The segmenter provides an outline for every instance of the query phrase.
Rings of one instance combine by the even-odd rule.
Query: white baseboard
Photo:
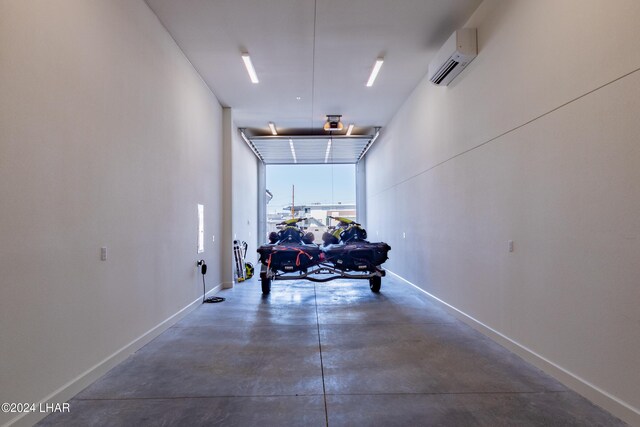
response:
[[[552,376],[565,385],[622,420],[633,426],[640,426],[640,411],[627,403],[585,380],[538,354],[534,351],[495,330],[462,311],[435,296],[390,270],[385,271],[407,284],[422,292],[443,306],[449,312],[462,321],[498,343],[540,369]]]
[[[176,313],[163,321],[128,344],[118,350],[41,400],[40,403],[53,402],[59,403],[66,402],[85,388],[108,372],[111,369],[123,361],[130,355],[158,336],[160,334],[183,318],[202,303],[202,297],[199,297]],[[13,427],[32,426],[49,414],[36,412],[21,414],[3,425],[2,427],[12,426]],[[217,293],[224,287],[222,283],[207,292],[205,296]]]

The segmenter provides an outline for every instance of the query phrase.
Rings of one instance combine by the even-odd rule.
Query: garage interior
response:
[[[0,2],[0,278],[0,401],[40,404],[70,402],[70,412],[2,410],[0,425],[172,424],[179,425],[640,425],[640,285],[640,144],[640,36],[636,30],[640,7],[636,0],[515,0],[391,1],[278,0],[270,1],[150,0],[9,0]],[[239,284],[234,275],[232,245],[236,237],[248,241],[250,261],[266,236],[266,164],[328,163],[355,163],[358,217],[372,239],[392,246],[380,294],[371,293],[364,281],[276,283],[269,297],[261,296],[258,277]],[[477,57],[446,87],[429,82],[428,67],[451,34],[465,27],[477,30]],[[208,266],[204,293],[227,298],[220,304],[203,304],[203,280],[196,262],[202,258]],[[323,128],[329,115],[340,115],[345,129],[328,134]],[[259,81],[253,84],[242,59],[250,56]],[[377,60],[384,61],[372,86],[365,85]],[[199,232],[198,205],[203,207],[203,239]]]

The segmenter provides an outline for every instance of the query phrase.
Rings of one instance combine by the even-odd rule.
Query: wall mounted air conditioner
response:
[[[477,55],[477,40],[475,28],[467,28],[458,30],[452,34],[435,56],[429,66],[428,77],[431,82],[437,85],[447,86]]]

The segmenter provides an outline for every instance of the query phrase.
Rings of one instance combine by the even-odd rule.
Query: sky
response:
[[[266,187],[273,195],[273,199],[267,204],[267,213],[281,212],[285,206],[290,206],[292,197],[292,185],[295,185],[295,204],[328,203],[355,203],[355,164],[344,165],[340,164],[334,165],[329,164],[325,165],[266,165]]]

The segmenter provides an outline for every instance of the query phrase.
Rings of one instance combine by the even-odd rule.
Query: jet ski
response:
[[[294,218],[278,224],[280,231],[269,234],[269,243],[257,248],[260,255],[262,292],[266,295],[270,293],[272,280],[297,280],[304,279],[316,282],[325,282],[339,278],[356,279],[368,279],[371,291],[375,293],[379,292],[381,287],[381,278],[387,273],[379,266],[388,259],[387,254],[391,247],[385,243],[371,243],[366,240],[366,230],[359,224],[346,218],[337,217],[338,225],[329,233],[325,233],[323,237],[324,245],[321,247],[313,243],[313,233],[305,233],[297,224],[304,218]]]
[[[262,265],[261,279],[263,293],[268,294],[270,290],[270,280],[266,280],[269,274],[269,279],[273,276],[299,272],[303,275],[310,268],[319,264],[323,259],[324,254],[317,245],[313,243],[314,237],[313,233],[305,233],[298,224],[304,218],[293,218],[277,224],[281,229],[277,232],[272,232],[269,236],[269,243],[261,246],[256,250],[260,255],[259,259]]]
[[[372,243],[366,240],[367,232],[360,224],[347,218],[339,217],[329,217],[338,221],[338,224],[333,231],[324,233],[323,240],[324,244],[321,248],[324,254],[324,262],[332,264],[335,269],[345,272],[353,271],[375,273],[382,270],[378,267],[388,259],[388,251],[392,248],[386,243],[382,242]],[[381,285],[381,275],[373,274],[370,278],[370,287],[373,292],[379,292]]]

